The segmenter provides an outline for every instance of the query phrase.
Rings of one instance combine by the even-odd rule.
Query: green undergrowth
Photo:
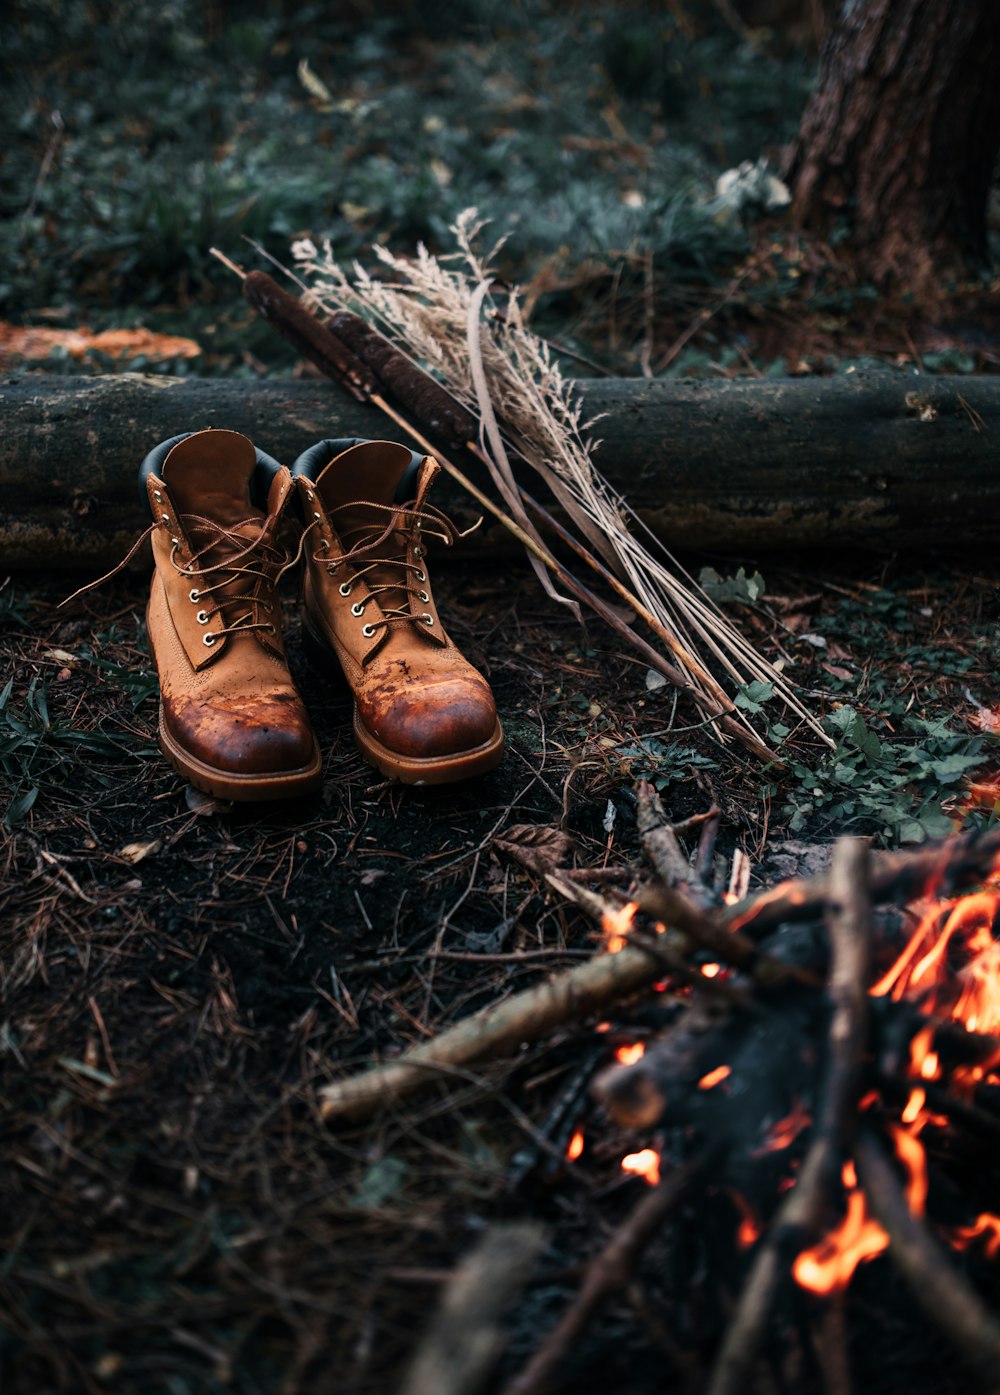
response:
[[[746,43],[706,0],[673,5],[467,1],[443,7],[391,6],[373,13],[310,4],[293,10],[257,0],[237,13],[178,0],[169,5],[43,1],[10,7],[0,25],[7,80],[0,84],[0,118],[11,135],[0,153],[0,300],[9,315],[56,324],[128,327],[136,323],[198,338],[206,352],[196,372],[250,372],[247,354],[281,366],[293,359],[244,313],[232,277],[209,256],[213,244],[243,262],[253,257],[243,238],[258,240],[285,260],[293,237],[329,238],[339,259],[367,258],[374,240],[401,251],[450,245],[449,226],[461,209],[476,204],[509,237],[503,270],[521,280],[540,275],[541,317],[574,337],[564,302],[581,276],[606,289],[615,278],[627,285],[647,254],[666,282],[703,288],[721,284],[750,244],[741,218],[721,217],[711,202],[718,174],[793,134],[813,72],[813,54]]]

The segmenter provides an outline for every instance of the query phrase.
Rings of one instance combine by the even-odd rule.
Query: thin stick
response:
[[[711,1155],[706,1150],[691,1159],[645,1195],[603,1248],[588,1264],[578,1295],[555,1327],[523,1368],[505,1388],[502,1395],[536,1395],[547,1388],[549,1379],[571,1348],[578,1343],[592,1320],[612,1295],[625,1288],[639,1259],[666,1217],[686,1195],[692,1183],[704,1169]]]
[[[756,1356],[778,1286],[787,1275],[789,1258],[808,1243],[817,1227],[855,1119],[860,1064],[866,1044],[867,1024],[866,988],[870,937],[870,906],[867,869],[868,848],[865,840],[846,838],[836,844],[829,880],[830,900],[828,918],[832,954],[828,989],[833,1005],[828,1042],[828,1063],[814,1135],[794,1189],[789,1193],[758,1252],[719,1354],[705,1395],[736,1395],[745,1388],[745,1377]]]
[[[878,1141],[866,1130],[858,1141],[856,1158],[860,1180],[873,1212],[889,1236],[889,1254],[916,1299],[939,1328],[953,1341],[960,1354],[979,1371],[986,1384],[978,1389],[996,1392],[1000,1387],[1000,1324],[964,1276],[955,1269],[944,1249],[919,1220],[912,1215],[899,1182]]]
[[[449,1069],[500,1055],[524,1042],[540,1038],[555,1026],[584,1016],[607,1003],[644,989],[663,974],[662,966],[643,949],[628,946],[617,954],[598,953],[589,961],[468,1017],[439,1035],[404,1052],[400,1057],[320,1090],[320,1112],[324,1120],[361,1121],[424,1088]]]
[[[693,869],[680,844],[673,826],[667,816],[658,793],[652,784],[645,780],[640,780],[636,788],[637,802],[637,827],[644,850],[658,875],[665,885],[682,889],[692,901],[701,908],[716,904],[718,899]]]

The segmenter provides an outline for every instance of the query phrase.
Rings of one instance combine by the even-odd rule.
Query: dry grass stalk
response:
[[[786,708],[831,744],[785,678],[755,648],[659,544],[651,551],[633,528],[636,521],[626,500],[609,486],[592,462],[594,421],[583,421],[581,407],[548,346],[525,325],[516,291],[494,296],[493,264],[503,239],[482,256],[476,248],[483,226],[474,209],[463,212],[454,227],[458,252],[438,259],[421,246],[413,259],[400,258],[382,246],[375,249],[390,275],[378,280],[356,264],[350,276],[334,259],[328,243],[321,252],[309,241],[293,244],[293,254],[310,287],[305,300],[321,313],[349,309],[372,321],[402,351],[429,369],[456,399],[483,422],[480,449],[505,500],[518,495],[507,452],[526,460],[542,477],[588,543],[624,581],[655,622],[657,632],[700,695],[732,710],[733,717],[749,727],[745,713],[731,707],[730,693],[754,681],[767,683]]]

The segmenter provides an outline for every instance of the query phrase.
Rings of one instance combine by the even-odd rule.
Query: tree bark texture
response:
[[[817,547],[957,550],[994,542],[1000,495],[995,443],[1000,432],[1000,377],[924,378],[887,371],[820,379],[702,381],[590,380],[579,385],[586,416],[605,414],[596,432],[604,438],[594,461],[661,540],[672,548],[745,558],[774,551]],[[211,426],[236,428],[287,463],[313,442],[330,435],[394,437],[399,433],[374,407],[358,403],[332,384],[305,380],[204,380],[131,374],[74,378],[25,373],[0,380],[0,573],[21,569],[99,570],[115,564],[150,520],[139,501],[136,470],[148,449],[170,435]],[[479,507],[444,476],[435,488],[435,502],[465,521],[478,515]],[[476,557],[510,555],[518,546],[488,517],[474,547]],[[461,466],[490,493],[479,462],[463,457]],[[527,488],[544,493],[534,472],[524,471]]]
[[[795,215],[803,228],[825,235],[842,215],[852,228],[851,248],[860,276],[881,285],[928,293],[942,276],[970,274],[987,263],[987,202],[1000,141],[1000,4],[992,0],[847,0],[822,51],[818,87],[807,105],[789,168]]]

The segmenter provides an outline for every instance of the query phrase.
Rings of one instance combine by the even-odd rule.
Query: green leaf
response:
[[[764,703],[768,701],[773,695],[773,683],[756,680],[748,684],[740,687],[736,694],[734,701],[736,706],[751,713],[757,713],[761,711]]]
[[[4,823],[8,828],[12,828],[23,820],[34,804],[39,793],[38,787],[34,787],[12,801],[5,814]]]
[[[711,567],[704,567],[699,574],[699,585],[708,597],[720,605],[728,601],[753,603],[764,593],[766,586],[764,579],[758,571],[748,576],[744,568],[740,567],[734,577],[723,577]]]

